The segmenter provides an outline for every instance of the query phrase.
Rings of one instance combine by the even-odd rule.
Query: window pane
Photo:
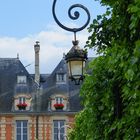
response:
[[[27,134],[27,128],[23,128],[23,134]]]
[[[63,99],[61,97],[60,99],[60,103],[62,103]]]
[[[23,135],[23,140],[27,140],[27,135]]]
[[[60,121],[60,125],[61,127],[64,126],[64,121]]]
[[[61,132],[63,135],[64,131],[64,128],[61,128],[60,130],[60,134]]]
[[[58,133],[58,128],[54,128],[54,133]]]
[[[64,134],[61,134],[60,136],[60,140],[64,140]]]
[[[22,101],[23,99],[23,103],[25,103],[25,97],[23,97]]]
[[[58,127],[58,122],[56,121],[54,121],[54,127]]]
[[[23,121],[23,127],[27,127],[27,121]]]
[[[59,98],[57,96],[56,98],[56,103],[60,102],[59,101]]]
[[[19,103],[22,103],[22,99],[23,98],[19,97]]]
[[[54,140],[58,140],[58,135],[56,134],[54,134]]]
[[[19,135],[17,135],[17,140],[21,140],[21,136]]]
[[[21,127],[21,122],[20,121],[16,121],[16,127]]]
[[[21,133],[21,129],[19,128],[17,128],[17,134],[20,134]]]

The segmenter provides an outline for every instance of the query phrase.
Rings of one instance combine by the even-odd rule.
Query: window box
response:
[[[27,106],[27,104],[25,103],[20,103],[18,105],[17,103],[17,107],[20,109],[18,110],[25,110]]]
[[[55,105],[54,103],[54,106],[56,110],[61,109],[65,108],[64,107],[64,104],[60,103],[56,103]]]

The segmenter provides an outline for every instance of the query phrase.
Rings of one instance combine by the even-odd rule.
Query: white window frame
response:
[[[63,104],[63,99],[64,101],[63,97],[55,97],[55,102],[59,104]]]
[[[64,136],[66,132],[66,131],[65,127],[62,126],[65,126],[65,122],[67,121],[63,120],[53,120],[53,133],[52,137],[53,135],[53,140],[61,140],[61,134],[64,138]],[[54,122],[57,122],[58,123],[58,127],[54,126]],[[55,133],[55,129],[57,129],[57,133]],[[57,138],[56,139],[54,138],[56,134]],[[61,125],[61,122],[63,122],[63,125]],[[62,134],[62,130],[63,128],[63,132]]]
[[[61,73],[63,74],[57,73],[56,76],[56,80],[57,84],[62,84],[66,83],[66,74]]]
[[[26,84],[27,82],[27,78],[24,74],[24,76],[17,76],[17,83],[20,84]]]
[[[19,103],[24,104],[22,103],[26,103],[26,97],[19,97]]]

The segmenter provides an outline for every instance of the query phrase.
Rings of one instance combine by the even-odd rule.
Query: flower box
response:
[[[25,110],[27,106],[27,104],[25,103],[20,103],[18,105],[17,103],[17,107],[20,109],[18,110]]]
[[[56,103],[55,105],[54,103],[54,106],[56,110],[59,109],[63,109],[64,108],[64,104],[60,103]]]

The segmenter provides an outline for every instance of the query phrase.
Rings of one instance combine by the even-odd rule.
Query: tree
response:
[[[76,117],[75,127],[69,136],[71,140],[120,140],[124,139],[129,140],[140,140],[140,7],[140,0],[102,0],[99,2],[103,5],[109,6],[108,7],[105,14],[97,16],[97,19],[95,19],[88,29],[92,34],[87,42],[87,46],[90,48],[95,48],[100,56],[98,57],[89,64],[89,68],[92,74],[87,74],[80,93],[83,99],[84,108]]]

